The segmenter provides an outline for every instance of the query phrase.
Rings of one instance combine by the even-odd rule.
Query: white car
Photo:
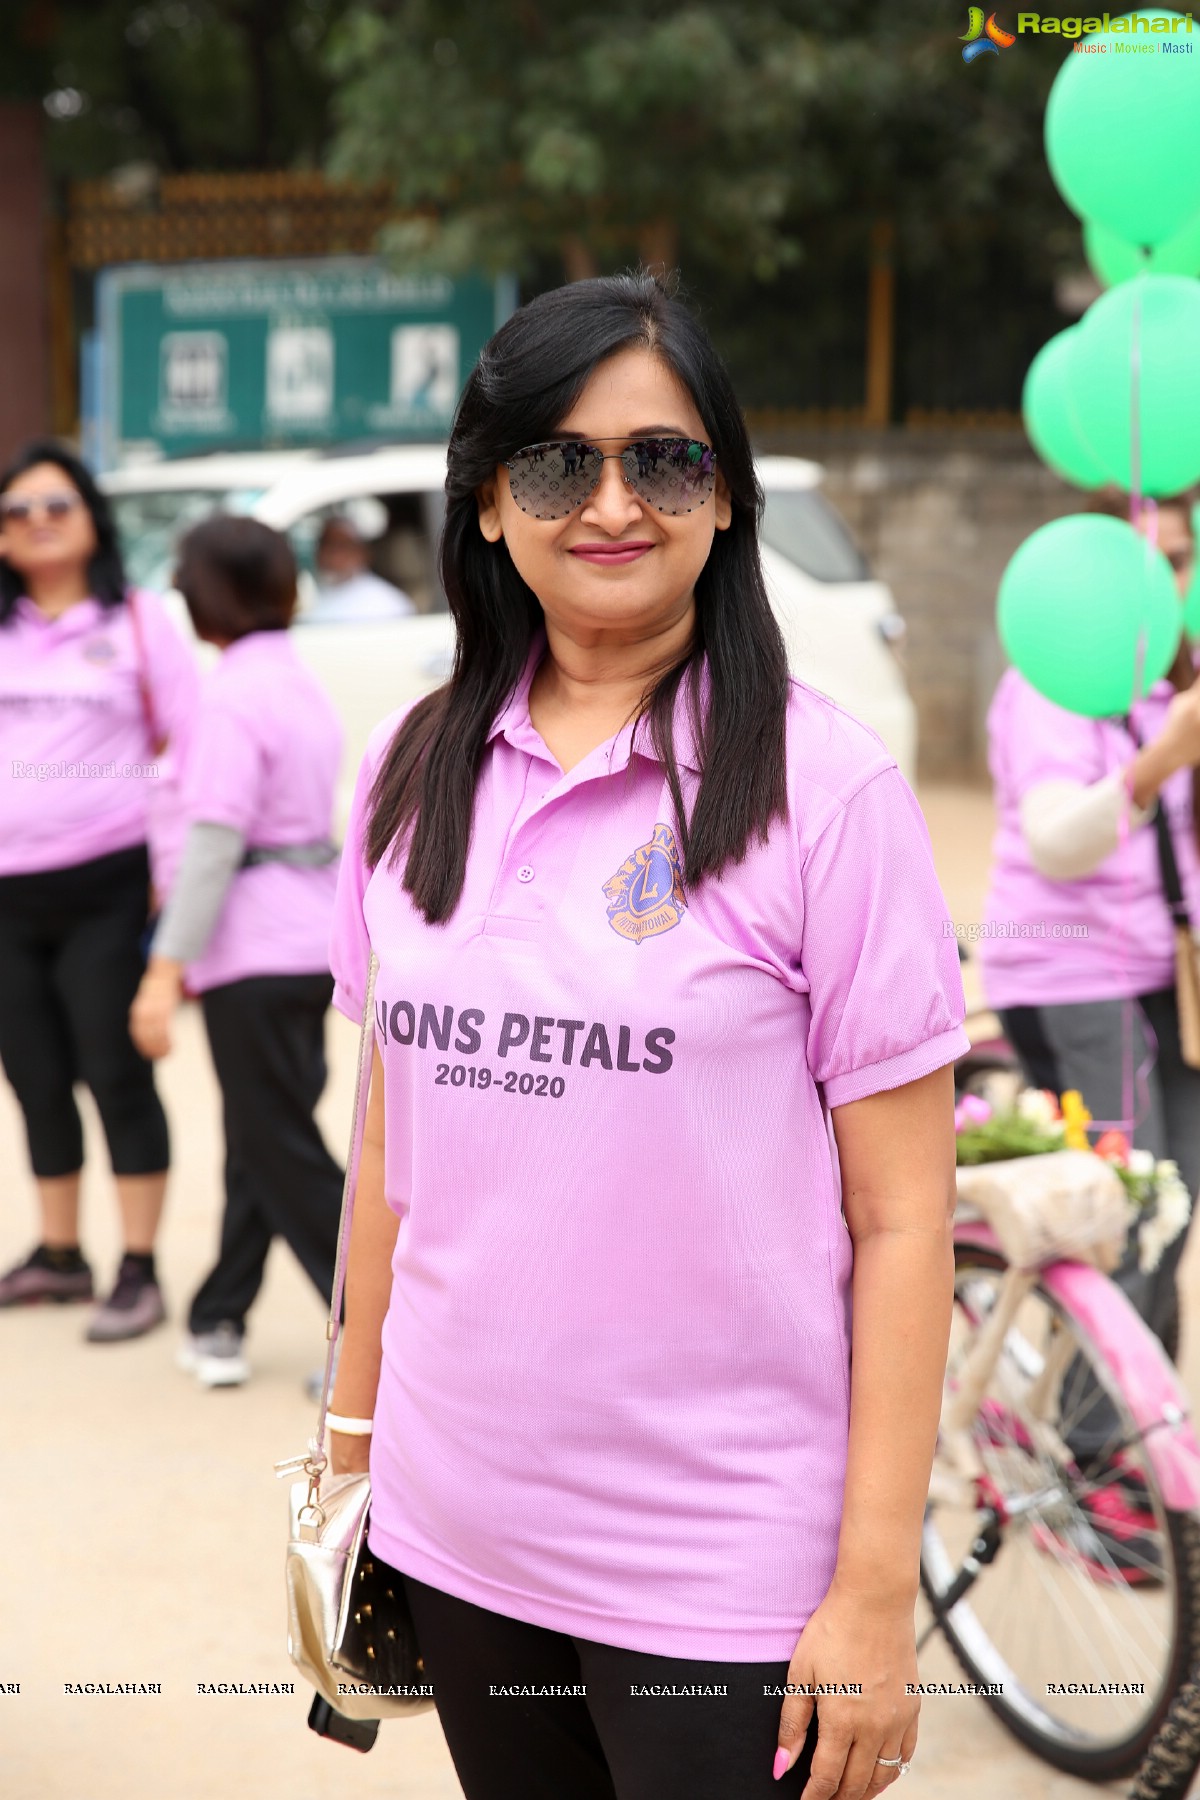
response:
[[[251,514],[288,534],[301,569],[301,607],[294,630],[298,649],[330,690],[347,734],[340,809],[344,817],[356,771],[371,729],[386,713],[442,683],[452,664],[453,628],[436,574],[436,546],[444,511],[445,447],[393,446],[352,453],[299,451],[226,454],[124,468],[100,477],[112,502],[132,581],[163,592],[170,590],[175,543],[185,528],[218,507]],[[819,491],[820,466],[797,458],[764,455],[756,465],[766,494],[762,552],[769,592],[785,637],[791,670],[879,732],[910,782],[915,772],[916,718],[898,654],[904,629],[887,586],[874,580],[837,514]],[[388,621],[305,618],[314,596],[312,553],[325,518],[348,511],[370,541],[373,568],[411,596],[417,611]],[[170,601],[186,625],[186,612],[176,594]]]

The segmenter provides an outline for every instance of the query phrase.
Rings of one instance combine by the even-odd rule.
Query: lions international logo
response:
[[[679,923],[686,908],[678,848],[673,830],[667,824],[657,823],[650,841],[633,851],[616,873],[603,884],[610,926],[622,937],[637,944],[645,938],[663,933]]]

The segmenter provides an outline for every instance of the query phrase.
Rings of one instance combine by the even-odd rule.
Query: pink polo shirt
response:
[[[1039,873],[1032,863],[1019,818],[1020,800],[1029,789],[1046,780],[1066,778],[1087,785],[1126,766],[1137,748],[1122,724],[1069,713],[1041,695],[1013,668],[1000,681],[988,715],[989,755],[998,820],[984,919],[993,934],[981,937],[976,948],[987,1000],[992,1007],[1064,1004],[1128,997],[1174,985],[1174,931],[1164,895],[1153,822],[1137,827],[1090,875],[1058,881]],[[1192,824],[1191,771],[1183,768],[1169,777],[1161,791],[1185,898],[1192,919],[1200,923],[1200,864]],[[1174,688],[1162,679],[1133,707],[1133,719],[1143,744],[1160,733]]]
[[[162,787],[169,780],[171,753],[185,739],[197,698],[199,678],[192,654],[155,595],[140,593],[135,596],[156,731],[149,731],[139,686],[139,656],[128,603],[105,609],[94,598],[80,601],[52,620],[23,596],[0,629],[0,877],[72,866],[145,842]],[[153,737],[169,737],[172,748],[161,764],[154,756]]]
[[[204,679],[196,724],[182,772],[182,821],[215,823],[237,829],[250,847],[310,844],[329,839],[344,735],[332,703],[318,679],[302,663],[287,631],[259,631],[235,640]],[[328,942],[337,877],[336,861],[320,868],[265,863],[236,872],[209,945],[187,972],[188,985],[196,992],[255,976],[327,972]]]
[[[359,849],[369,780],[402,715],[375,730],[360,776],[340,876],[332,951],[336,1005],[360,1016],[369,945],[378,953],[375,1030],[385,1072],[387,1201],[400,1218],[372,1445],[372,1545],[387,1561],[433,1586],[511,1617],[630,1649],[698,1659],[784,1660],[834,1574],[848,1428],[850,1255],[827,1109],[923,1077],[967,1048],[957,960],[919,806],[878,737],[823,696],[793,681],[787,723],[789,814],[719,879],[685,892],[667,782],[643,729],[622,731],[564,775],[529,721],[528,688],[541,646],[496,722],[480,769],[465,892],[449,923],[427,926],[390,868],[365,869]],[[698,780],[681,707],[677,738],[688,802]]]

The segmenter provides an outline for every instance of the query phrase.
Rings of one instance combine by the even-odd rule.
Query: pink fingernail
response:
[[[786,1773],[790,1765],[790,1753],[782,1747],[776,1751],[773,1767],[773,1779],[778,1780]]]

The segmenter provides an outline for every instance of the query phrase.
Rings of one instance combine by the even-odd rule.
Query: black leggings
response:
[[[406,1575],[402,1577],[441,1723],[466,1800],[796,1800],[804,1787],[816,1740],[815,1718],[796,1766],[778,1783],[772,1777],[782,1697],[762,1691],[786,1684],[787,1663],[713,1663],[664,1657],[621,1649],[509,1619],[438,1591]],[[496,1687],[583,1687],[587,1693],[532,1696],[494,1694]],[[645,1687],[725,1687],[724,1695],[655,1695],[630,1692]]]
[[[0,878],[0,1062],[22,1108],[34,1174],[47,1179],[77,1172],[83,1163],[83,1133],[73,1091],[76,1080],[87,1084],[97,1103],[115,1175],[144,1175],[165,1171],[169,1158],[167,1122],[154,1085],[152,1066],[136,1050],[128,1031],[128,1011],[145,966],[141,942],[147,924],[149,868],[144,844],[87,862],[55,870]]]

